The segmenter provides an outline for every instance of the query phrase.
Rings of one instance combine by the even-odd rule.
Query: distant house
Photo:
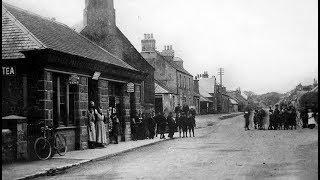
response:
[[[244,98],[246,97],[243,97],[241,93],[240,88],[234,91],[227,91],[226,93],[231,99],[235,100],[238,106],[238,111],[244,111],[244,109],[248,103],[248,101]]]
[[[201,107],[200,105],[200,110],[201,114],[215,113],[217,108],[216,99],[214,95],[214,89],[216,81],[215,77],[209,77],[205,71],[205,73],[196,75],[199,82],[199,92],[201,96],[200,99]]]
[[[195,106],[194,97],[195,97],[193,81],[193,77],[188,71],[184,69],[183,65],[183,61],[181,58],[175,57],[174,52],[171,46],[165,46],[164,50],[160,52],[156,50],[156,41],[152,34],[145,34],[143,39],[141,41],[142,48],[141,55],[153,66],[155,70],[154,75],[155,80],[162,83],[161,84],[167,87],[175,92],[176,96],[174,96],[174,106],[175,108],[178,104],[183,105],[185,104],[189,106]],[[156,107],[154,109],[160,109],[162,108]],[[169,111],[174,111],[174,109],[170,109]],[[158,102],[159,99],[155,100]],[[168,102],[163,102],[164,104]]]

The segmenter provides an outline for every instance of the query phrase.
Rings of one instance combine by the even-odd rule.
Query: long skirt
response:
[[[96,132],[95,123],[93,122],[89,122],[88,133],[89,138],[89,142],[96,142]]]
[[[97,121],[96,124],[96,138],[97,136],[96,142],[99,143],[103,144],[107,144],[107,133],[106,135],[107,131],[106,133],[105,123],[102,121]]]

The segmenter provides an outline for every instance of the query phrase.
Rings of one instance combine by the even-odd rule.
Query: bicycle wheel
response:
[[[57,152],[60,156],[64,156],[65,155],[67,151],[67,147],[66,138],[60,134],[58,133],[56,133],[55,136],[55,148]]]
[[[37,157],[41,160],[45,160],[49,158],[51,156],[52,150],[51,146],[48,140],[42,137],[38,137],[40,138],[37,138],[34,144],[34,150],[35,152]]]

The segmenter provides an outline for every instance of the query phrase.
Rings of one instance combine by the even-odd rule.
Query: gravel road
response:
[[[142,148],[100,161],[94,162],[70,169],[59,175],[39,178],[40,179],[151,179],[235,179],[237,180],[246,179],[318,179],[318,128],[314,129],[282,130],[273,131],[263,130],[256,130],[244,131],[244,120],[242,116],[224,120],[217,120],[217,116],[204,116],[197,119],[196,138],[177,138]]]

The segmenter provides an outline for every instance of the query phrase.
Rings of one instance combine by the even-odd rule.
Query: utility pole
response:
[[[223,68],[219,68],[219,70],[218,74],[220,77],[220,84],[222,87],[222,77],[224,74],[224,69]]]

